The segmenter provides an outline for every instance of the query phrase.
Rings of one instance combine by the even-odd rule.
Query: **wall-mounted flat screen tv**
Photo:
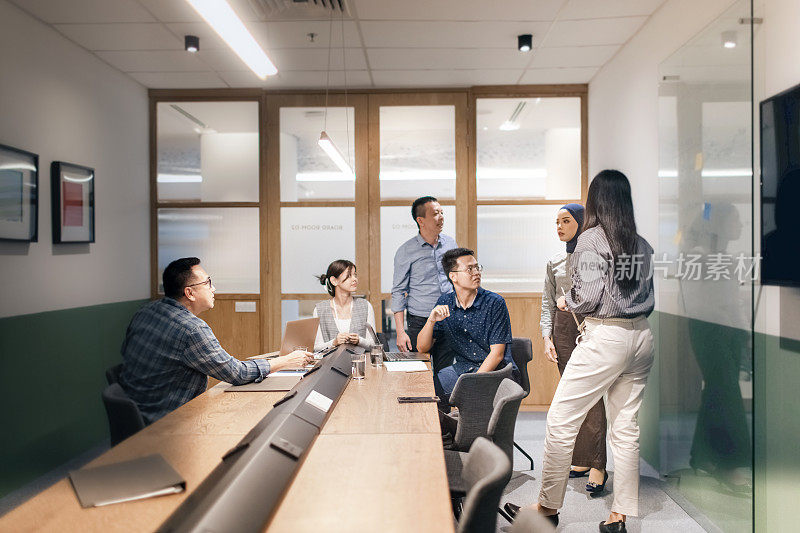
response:
[[[800,85],[760,102],[761,234],[761,284],[800,286],[800,235],[796,229],[800,212]]]

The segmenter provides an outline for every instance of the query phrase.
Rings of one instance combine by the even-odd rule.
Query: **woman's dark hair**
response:
[[[165,296],[170,298],[177,299],[184,295],[184,289],[192,278],[193,274],[192,267],[200,264],[200,260],[196,257],[181,258],[171,262],[165,269],[163,273],[162,278]]]
[[[615,170],[603,170],[594,177],[588,190],[583,231],[599,225],[603,231],[608,241],[613,255],[613,270],[614,278],[623,291],[631,291],[636,285],[641,263],[634,261],[633,257],[637,252],[638,240],[629,180],[622,172]]]
[[[355,272],[356,268],[354,263],[348,260],[340,259],[332,262],[329,266],[326,273],[318,276],[319,282],[326,287],[327,292],[332,296],[335,296],[335,286],[330,282],[330,278],[338,278],[342,273],[351,269]]]

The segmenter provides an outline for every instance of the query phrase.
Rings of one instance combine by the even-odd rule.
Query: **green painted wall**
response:
[[[0,462],[2,469],[0,480],[0,498],[102,442],[108,435],[107,419],[100,395],[105,385],[105,369],[121,361],[120,348],[129,321],[134,313],[146,300],[124,302],[12,317],[0,319],[0,373],[2,377],[3,435],[0,439]]]

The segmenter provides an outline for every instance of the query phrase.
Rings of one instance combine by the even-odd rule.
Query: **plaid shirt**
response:
[[[127,330],[126,338],[122,346],[123,366],[119,382],[129,397],[137,404],[146,423],[152,423],[205,391],[207,387],[207,376],[238,385],[262,380],[270,371],[270,364],[265,360],[239,361],[226,352],[220,345],[209,326],[174,299],[165,298],[145,304],[134,316]]]

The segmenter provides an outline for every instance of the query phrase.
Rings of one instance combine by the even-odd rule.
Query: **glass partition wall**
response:
[[[659,102],[660,158],[659,170],[659,259],[665,266],[665,275],[657,285],[659,346],[660,432],[659,469],[690,510],[723,531],[752,531],[752,430],[753,368],[751,339],[753,308],[753,162],[750,0],[739,1],[660,65]]]

